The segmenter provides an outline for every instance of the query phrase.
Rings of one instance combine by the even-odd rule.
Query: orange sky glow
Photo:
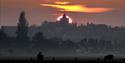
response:
[[[23,10],[26,12],[26,17],[29,22],[30,25],[34,24],[39,25],[45,21],[55,22],[57,18],[58,17],[64,13],[65,13],[71,18],[73,22],[77,23],[78,25],[85,24],[89,22],[92,22],[96,24],[106,24],[114,26],[125,26],[125,0],[0,0],[0,26],[3,25],[15,25],[17,24],[20,12]]]

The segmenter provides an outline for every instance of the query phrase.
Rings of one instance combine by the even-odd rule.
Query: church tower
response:
[[[69,23],[69,19],[67,18],[66,14],[63,14],[62,19],[61,17],[60,22],[64,24],[68,24]]]
[[[23,40],[28,39],[28,23],[25,17],[25,12],[23,10],[20,14],[19,21],[17,25],[17,29],[16,34],[17,32],[17,38]]]

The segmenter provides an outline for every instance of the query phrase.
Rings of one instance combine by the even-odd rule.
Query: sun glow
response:
[[[71,18],[68,16],[65,17],[69,19],[69,23],[72,23],[73,22]],[[59,16],[57,19],[57,21],[60,21],[61,18],[63,18],[63,16]]]

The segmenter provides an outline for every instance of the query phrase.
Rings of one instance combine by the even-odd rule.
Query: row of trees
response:
[[[49,49],[58,49],[67,50],[65,49],[72,51],[77,52],[77,49],[82,50],[79,52],[83,53],[86,52],[90,52],[91,54],[91,52],[95,53],[99,52],[97,53],[101,52],[100,53],[104,52],[102,53],[109,52],[115,52],[113,53],[117,52],[115,53],[120,52],[125,52],[124,50],[125,46],[124,47],[124,42],[121,42],[121,44],[116,44],[109,40],[98,39],[88,38],[84,38],[79,42],[74,42],[70,40],[65,40],[65,41],[61,39],[55,37],[55,38],[48,39],[44,37],[42,32],[39,32],[34,35],[31,40],[27,38],[23,38],[19,39],[16,37],[11,37],[5,34],[7,33],[4,32],[4,28],[3,27],[0,31],[0,41],[2,48],[7,48],[11,47],[14,48],[16,47],[23,48],[21,47],[25,48],[23,47],[28,48],[33,48],[34,50],[37,49],[43,49],[43,50],[48,48]]]

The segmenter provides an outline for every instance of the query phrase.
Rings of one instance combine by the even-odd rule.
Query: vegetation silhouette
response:
[[[124,63],[125,62],[125,58],[123,58]]]
[[[42,52],[39,52],[37,55],[37,60],[39,61],[43,61],[44,60],[44,56],[43,56]]]
[[[20,14],[19,21],[17,24],[17,29],[16,34],[17,34],[16,38],[19,40],[28,40],[28,23],[25,17],[25,12],[23,10]]]
[[[0,40],[3,40],[7,38],[7,36],[4,30],[4,27],[1,27],[0,32]]]
[[[42,32],[40,32],[36,33],[32,38],[32,41],[35,42],[43,42],[45,39]]]
[[[114,57],[114,55],[106,55],[105,57],[104,55],[104,60],[107,61],[113,61]]]

